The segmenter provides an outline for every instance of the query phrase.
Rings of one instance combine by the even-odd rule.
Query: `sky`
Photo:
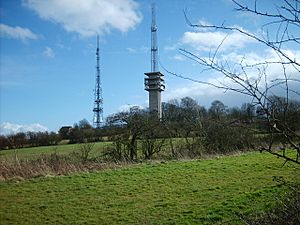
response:
[[[230,0],[82,0],[0,0],[0,134],[6,134],[23,131],[58,131],[60,127],[71,125],[85,118],[92,124],[96,67],[96,35],[100,35],[100,65],[104,104],[104,117],[136,105],[146,108],[148,104],[148,94],[144,89],[144,73],[151,70],[150,57],[151,37],[150,33],[151,19],[151,3],[155,1],[158,32],[159,63],[160,71],[165,74],[166,89],[162,94],[162,100],[166,102],[188,96],[197,100],[199,104],[208,107],[215,100],[220,100],[230,107],[239,106],[243,103],[252,100],[238,94],[227,92],[177,77],[166,71],[194,79],[216,83],[223,79],[221,75],[213,71],[203,71],[203,67],[181,54],[180,49],[185,49],[202,57],[209,57],[223,41],[216,57],[220,60],[226,60],[233,65],[243,59],[247,62],[253,63],[276,59],[275,53],[236,32],[227,32],[218,30],[193,28],[188,25],[184,15],[193,23],[224,25],[238,27],[247,31],[263,35],[265,31],[262,27],[267,21],[247,13],[234,10],[235,6]],[[285,45],[284,49],[290,56],[298,59],[300,55],[299,45]],[[278,1],[261,1],[257,5],[264,10],[274,10]],[[276,79],[282,68],[272,65],[267,69],[271,79]],[[300,75],[288,67],[288,72],[293,76]],[[298,35],[300,31],[292,27],[291,31]],[[254,1],[245,1],[252,6]],[[299,90],[299,85],[293,87]]]

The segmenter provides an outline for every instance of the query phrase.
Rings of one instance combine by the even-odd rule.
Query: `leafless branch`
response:
[[[299,82],[299,79],[291,77],[288,73],[287,66],[293,68],[300,73],[300,63],[290,56],[284,49],[284,44],[289,44],[300,45],[300,37],[294,36],[292,32],[295,27],[300,28],[300,19],[299,21],[300,10],[298,7],[300,4],[299,0],[283,0],[282,6],[277,8],[277,12],[264,12],[258,9],[257,1],[254,2],[254,7],[250,7],[241,3],[236,0],[232,0],[236,6],[236,10],[251,13],[255,15],[267,18],[271,20],[262,27],[266,28],[271,25],[278,25],[274,40],[271,39],[269,30],[265,30],[266,35],[262,36],[245,30],[239,27],[233,26],[225,26],[225,21],[220,25],[198,24],[192,23],[187,16],[186,12],[184,12],[185,19],[188,25],[193,28],[199,28],[219,30],[230,32],[237,32],[255,41],[272,50],[277,55],[278,60],[248,63],[243,56],[239,63],[233,65],[226,60],[218,60],[217,56],[221,47],[229,36],[226,36],[217,47],[213,54],[209,54],[208,58],[201,57],[185,49],[180,49],[180,53],[208,70],[212,70],[223,74],[225,79],[229,79],[231,83],[222,82],[218,85],[193,79],[167,71],[169,74],[198,83],[205,84],[227,91],[231,91],[252,97],[254,103],[260,107],[267,122],[269,127],[269,138],[268,147],[264,149],[269,152],[288,161],[300,164],[299,160],[300,152],[299,135],[289,126],[287,122],[290,93],[294,93],[300,95],[298,91],[289,89],[289,82]],[[283,118],[278,117],[274,108],[270,107],[273,103],[270,97],[275,89],[275,87],[280,87],[284,89],[285,93],[283,108]],[[284,138],[284,142],[289,144],[290,148],[296,151],[296,159],[290,157],[272,150],[274,143],[274,137],[279,134]],[[281,65],[282,78],[278,78],[271,80],[268,76],[267,67],[273,64]],[[249,76],[249,71],[252,71],[257,68],[257,74],[253,77]]]

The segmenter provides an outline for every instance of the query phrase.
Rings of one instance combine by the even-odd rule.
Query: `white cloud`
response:
[[[226,62],[230,66],[239,65],[241,62],[244,67],[245,71],[248,75],[248,78],[253,80],[257,79],[259,75],[258,68],[265,71],[265,73],[267,76],[267,81],[270,82],[275,79],[284,79],[284,69],[288,78],[293,78],[297,79],[298,74],[298,70],[300,70],[299,66],[288,64],[288,61],[282,57],[280,58],[278,54],[271,49],[263,51],[257,52],[251,52],[243,54],[238,54],[234,52],[227,54],[220,55],[218,60],[221,62]],[[287,50],[281,49],[289,58],[293,60],[299,58],[300,58],[300,51],[285,49]],[[287,63],[284,68],[281,62]],[[257,65],[262,64],[262,67]]]
[[[32,32],[32,31],[27,28],[23,28],[18,26],[14,27],[9,26],[4,24],[0,24],[0,36],[2,37],[6,37],[21,40],[21,41],[25,41],[29,39],[35,40],[38,39],[38,36]]]
[[[127,51],[132,54],[139,54],[148,53],[150,49],[149,48],[145,46],[140,46],[142,47],[134,48],[130,47],[126,48]]]
[[[170,58],[178,61],[185,61],[186,59],[187,58],[182,55],[178,54],[177,54],[172,57]]]
[[[6,134],[14,134],[20,132],[26,132],[30,131],[35,132],[43,132],[48,131],[48,128],[38,123],[31,124],[25,125],[15,124],[7,122],[5,122],[1,124],[0,129],[0,133],[5,135]]]
[[[280,62],[280,59],[274,51],[267,50],[265,51],[244,53],[244,55],[233,52],[226,54],[222,54],[216,59],[220,64],[228,66],[228,69],[237,73],[241,72],[241,68],[239,68],[239,64],[242,63],[248,79],[253,82],[258,80],[260,75],[258,68],[266,74],[266,79],[268,86],[274,85],[274,80],[279,79],[285,79],[282,64],[278,63],[269,63],[272,62]],[[219,89],[208,85],[193,82],[187,83],[185,81],[185,85],[177,88],[168,87],[164,94],[164,101],[168,101],[172,99],[179,99],[188,96],[198,99],[202,102],[205,101],[206,104],[216,99],[225,99],[233,105],[238,105],[246,101],[246,97],[236,93],[235,94],[231,91],[227,92],[223,89]],[[229,79],[220,74],[214,72],[207,75],[211,77],[203,80],[201,77],[191,77],[195,80],[199,80],[220,86],[221,85],[226,85],[230,87],[239,87]],[[296,68],[286,63],[285,70],[288,79],[299,79],[299,73]],[[285,83],[281,86],[274,86],[269,92],[269,94],[273,94],[281,96],[285,96]],[[290,88],[290,95],[292,96],[294,91],[300,91],[300,82],[291,81],[289,82]],[[284,50],[282,51],[292,59],[300,58],[300,51],[290,50]],[[265,79],[261,79],[257,86],[262,90],[265,90]],[[267,66],[255,66],[268,61]],[[200,72],[203,68],[199,68]],[[244,67],[249,64],[249,67]],[[249,98],[248,101],[252,101]]]
[[[208,51],[215,50],[222,42],[221,49],[225,51],[226,50],[239,48],[243,48],[246,44],[253,42],[253,40],[238,32],[233,32],[229,33],[218,31],[212,32],[214,31],[192,32],[188,31],[183,34],[181,41],[184,45],[185,44],[189,45],[198,50],[203,51]]]
[[[43,55],[48,58],[54,58],[55,56],[55,54],[53,50],[51,49],[53,48],[47,47],[46,46],[44,52],[43,50]]]
[[[92,36],[96,33],[102,35],[109,32],[113,28],[122,32],[126,32],[135,27],[142,19],[140,12],[138,10],[138,4],[133,0],[84,0],[80,1],[68,0],[49,0],[45,1],[37,0],[24,0],[24,5],[33,10],[42,18],[62,25],[67,32],[76,32],[83,36]]]
[[[223,92],[222,90],[218,89],[208,85],[192,82],[190,83],[186,83],[185,86],[172,89],[173,88],[166,89],[164,96],[163,94],[163,99],[164,101],[168,101],[174,99],[180,99],[188,96],[196,99],[199,98],[206,98],[204,99],[214,98]],[[205,81],[218,85],[221,77],[214,76],[216,77],[211,78]]]
[[[164,49],[166,51],[171,51],[178,50],[178,49],[181,45],[181,43],[174,43],[176,44],[165,46]]]
[[[125,104],[127,105],[123,105],[119,107],[118,111],[121,112],[129,112],[131,108],[137,108],[141,110],[145,109],[144,108],[143,106],[139,105]]]
[[[214,25],[204,19],[200,19],[197,24],[204,26],[211,26]],[[194,29],[204,31],[213,30],[211,28],[202,27],[200,28],[196,28]]]
[[[136,49],[129,47],[128,46],[127,51],[130,53],[136,53],[138,51]]]

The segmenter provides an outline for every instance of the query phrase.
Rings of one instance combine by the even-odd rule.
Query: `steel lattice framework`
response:
[[[152,15],[151,32],[151,72],[157,72],[158,70],[158,51],[157,38],[157,34],[156,17],[155,5],[153,2],[152,7]]]
[[[101,83],[100,66],[100,62],[99,43],[99,36],[97,36],[97,40],[96,59],[96,82],[94,92],[94,104],[93,113],[94,111],[93,125],[95,128],[99,128],[102,126],[103,122],[103,103],[102,90]]]

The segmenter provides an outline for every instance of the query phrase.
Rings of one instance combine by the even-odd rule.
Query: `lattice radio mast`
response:
[[[151,32],[151,72],[157,72],[158,70],[158,53],[157,38],[157,34],[156,17],[155,5],[156,4],[152,3],[152,15]]]
[[[102,126],[103,122],[103,102],[102,91],[101,82],[100,69],[100,65],[99,60],[100,62],[99,47],[99,37],[97,34],[97,40],[96,59],[96,81],[94,93],[94,104],[93,113],[94,111],[93,125],[95,128],[99,128]]]

